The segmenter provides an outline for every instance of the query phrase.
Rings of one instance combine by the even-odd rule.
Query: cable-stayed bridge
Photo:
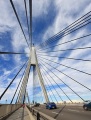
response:
[[[91,11],[90,11],[85,14],[68,26],[63,29],[58,33],[46,40],[41,42],[38,44],[34,44],[33,37],[32,22],[33,24],[32,13],[32,0],[28,1],[24,0],[24,5],[25,9],[26,19],[28,34],[28,38],[27,38],[20,19],[16,8],[14,4],[13,0],[9,0],[10,3],[13,11],[13,13],[16,17],[18,23],[23,35],[27,45],[29,49],[29,53],[21,52],[16,52],[0,51],[0,55],[20,55],[24,56],[27,55],[28,57],[24,64],[17,67],[21,67],[17,72],[13,78],[7,85],[2,92],[0,96],[1,103],[0,106],[0,119],[3,120],[31,120],[35,119],[39,120],[41,119],[56,120],[54,119],[61,120],[78,120],[76,119],[83,120],[90,120],[91,118],[91,111],[84,111],[82,106],[85,101],[91,100],[91,81],[90,83],[91,75],[90,69],[91,61],[91,55],[90,57],[91,51]],[[7,96],[10,98],[7,98],[6,103],[2,102],[3,98],[7,93],[11,86],[13,85],[17,78],[21,73],[22,72],[21,78],[18,83],[13,95],[14,96]],[[44,103],[48,103],[49,102],[55,102],[57,105],[57,109],[47,110]],[[88,30],[87,34],[83,34],[83,35],[79,37],[75,37],[75,34],[84,29],[86,27]],[[32,94],[28,93],[30,92],[27,88],[29,83],[33,85],[32,90]],[[36,103],[40,103],[40,107],[34,107],[35,102]],[[67,36],[71,35],[69,36],[73,35],[71,39],[67,39],[67,41],[65,40]],[[30,78],[30,73],[33,73],[30,81],[29,76]],[[73,57],[71,57],[71,53],[73,50]],[[27,3],[29,7],[29,11],[27,8]],[[71,64],[73,66],[70,66],[70,62]],[[79,44],[79,47],[76,46]],[[61,42],[58,41],[61,40]],[[79,55],[79,57],[76,56]]]

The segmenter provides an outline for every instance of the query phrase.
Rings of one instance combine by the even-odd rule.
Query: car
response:
[[[91,110],[91,102],[87,102],[89,103],[85,103],[83,106],[83,109],[86,110]]]
[[[44,103],[45,105],[47,104],[45,103]]]
[[[84,101],[84,104],[87,104],[91,102],[91,100],[88,100]]]
[[[50,103],[46,103],[46,109],[56,109],[57,107],[55,103],[53,102],[48,102]]]
[[[35,102],[34,107],[39,107],[40,103],[36,103]]]

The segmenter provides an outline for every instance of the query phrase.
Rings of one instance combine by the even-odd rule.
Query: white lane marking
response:
[[[79,112],[78,110],[67,109],[70,111]]]
[[[59,114],[60,113],[54,112],[51,113]]]

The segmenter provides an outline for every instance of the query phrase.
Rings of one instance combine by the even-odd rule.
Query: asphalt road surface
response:
[[[83,107],[81,106],[72,106],[60,105],[60,107],[59,105],[57,109],[53,109],[49,110],[45,108],[45,106],[34,107],[36,110],[41,111],[41,112],[46,114],[56,119],[57,120],[91,120],[91,111],[90,110],[88,111],[83,110]]]

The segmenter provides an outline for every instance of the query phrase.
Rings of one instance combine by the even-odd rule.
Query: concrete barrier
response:
[[[27,106],[30,112],[31,112],[33,116],[36,116],[36,119],[39,120],[43,119],[44,120],[57,120],[53,118],[37,110],[32,107],[31,109],[30,106]]]
[[[82,108],[83,104],[84,103],[66,103],[64,104],[57,104],[57,106],[65,105],[68,106],[81,106]]]
[[[7,104],[1,104],[0,107],[0,120],[4,120],[2,119],[15,111],[21,107],[21,104],[11,104],[13,105]]]

